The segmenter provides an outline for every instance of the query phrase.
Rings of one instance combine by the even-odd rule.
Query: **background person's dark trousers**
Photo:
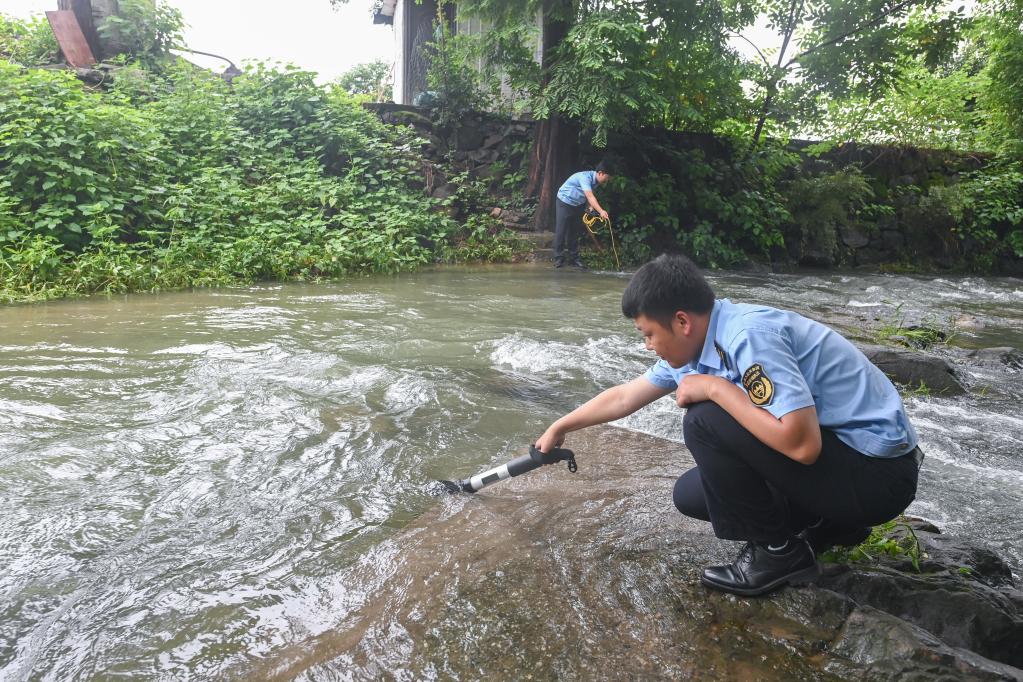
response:
[[[896,458],[866,457],[839,440],[833,432],[822,429],[822,452],[813,465],[800,464],[763,444],[716,404],[709,401],[689,406],[684,419],[684,439],[698,466],[684,474],[675,484],[674,499],[676,507],[686,515],[711,521],[716,536],[723,539],[774,542],[793,536],[822,518],[839,527],[850,528],[874,526],[897,517],[914,500],[919,466],[912,454]]]
[[[556,265],[562,265],[566,260],[574,265],[579,260],[578,247],[579,228],[581,224],[581,218],[586,207],[585,203],[578,206],[572,206],[556,198],[556,224],[554,246],[554,257]]]

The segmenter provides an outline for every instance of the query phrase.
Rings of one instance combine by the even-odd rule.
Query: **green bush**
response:
[[[97,26],[97,31],[107,45],[119,46],[123,58],[135,61],[157,69],[166,62],[171,49],[181,44],[184,21],[180,11],[162,0],[117,0],[117,13],[105,17]]]
[[[26,234],[52,237],[71,250],[81,250],[100,226],[113,223],[130,237],[137,226],[161,218],[162,193],[168,179],[167,152],[163,137],[148,113],[105,100],[101,95],[87,92],[70,73],[25,69],[0,61],[0,178],[7,183],[9,193],[19,200],[18,211],[23,217],[21,229],[9,230],[8,239]]]
[[[423,195],[418,141],[408,129],[387,127],[338,88],[320,88],[307,71],[256,65],[229,87],[220,80],[192,67],[167,65],[158,76],[142,69],[107,93],[88,92],[69,74],[27,69],[0,61],[0,288],[3,300],[29,300],[80,293],[132,291],[268,279],[308,278],[370,271],[393,272],[448,258],[468,244],[474,257],[507,258],[508,242],[494,231],[462,226],[449,216],[448,207]]]
[[[1023,258],[1023,162],[1001,160],[966,176],[963,181],[950,192],[949,202],[957,223],[954,231],[962,246],[963,253],[974,266],[982,270],[991,270],[997,258],[1004,256]]]
[[[430,60],[427,75],[427,86],[437,97],[438,118],[442,125],[452,125],[467,112],[483,111],[491,108],[500,101],[500,81],[489,67],[476,68],[484,63],[481,43],[475,36],[454,34],[449,27],[445,14],[446,5],[453,4],[448,0],[441,0],[438,4],[437,16],[434,22],[434,40],[424,46]]]
[[[729,140],[733,149],[719,157],[709,158],[699,149],[670,152],[665,166],[670,172],[649,171],[638,179],[626,174],[614,177],[609,188],[607,205],[613,208],[614,227],[621,243],[625,261],[634,263],[646,260],[655,249],[681,248],[697,261],[715,267],[726,267],[745,262],[750,254],[767,255],[773,247],[785,244],[781,229],[789,215],[776,186],[780,176],[794,160],[793,156],[777,148],[749,146],[738,140]]]
[[[44,17],[38,16],[23,20],[0,13],[0,58],[24,66],[40,66],[57,62],[59,49],[48,22]]]
[[[790,252],[797,260],[813,262],[820,264],[830,264],[844,260],[840,251],[839,230],[856,224],[859,211],[875,196],[867,179],[858,168],[848,167],[816,175],[799,175],[786,187],[787,202],[791,216],[792,237],[789,241]]]

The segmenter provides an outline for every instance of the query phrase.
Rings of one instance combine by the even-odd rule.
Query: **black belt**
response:
[[[918,471],[921,467],[925,456],[923,452],[918,445],[917,446],[906,455],[911,456],[916,464]]]

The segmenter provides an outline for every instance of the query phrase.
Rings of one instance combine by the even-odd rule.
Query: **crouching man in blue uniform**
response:
[[[718,300],[699,270],[682,255],[663,255],[639,268],[624,291],[621,308],[660,359],[643,376],[605,391],[552,424],[536,443],[542,452],[561,445],[570,431],[621,418],[670,393],[684,409],[684,439],[698,466],[684,473],[674,485],[674,504],[683,514],[710,522],[718,538],[746,542],[733,564],[706,567],[700,580],[709,587],[746,596],[761,595],[786,584],[809,581],[820,575],[816,555],[835,545],[856,545],[868,537],[870,527],[895,518],[914,500],[922,455],[896,387],[858,349],[832,329],[795,313],[768,307]]]

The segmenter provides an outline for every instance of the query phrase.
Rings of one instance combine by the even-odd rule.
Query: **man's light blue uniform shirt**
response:
[[[585,191],[592,191],[597,184],[596,171],[581,171],[570,176],[563,184],[558,191],[557,198],[567,204],[574,206],[579,206],[586,202]]]
[[[846,339],[826,326],[793,312],[747,304],[734,304],[727,300],[717,300],[712,310],[705,344],[699,358],[676,370],[662,359],[646,371],[645,377],[659,388],[674,389],[685,374],[696,373],[724,377],[746,391],[752,402],[764,408],[777,418],[798,409],[815,406],[820,426],[834,432],[840,440],[861,453],[877,457],[896,457],[907,453],[917,445],[917,436],[907,416],[899,394],[889,379]]]

